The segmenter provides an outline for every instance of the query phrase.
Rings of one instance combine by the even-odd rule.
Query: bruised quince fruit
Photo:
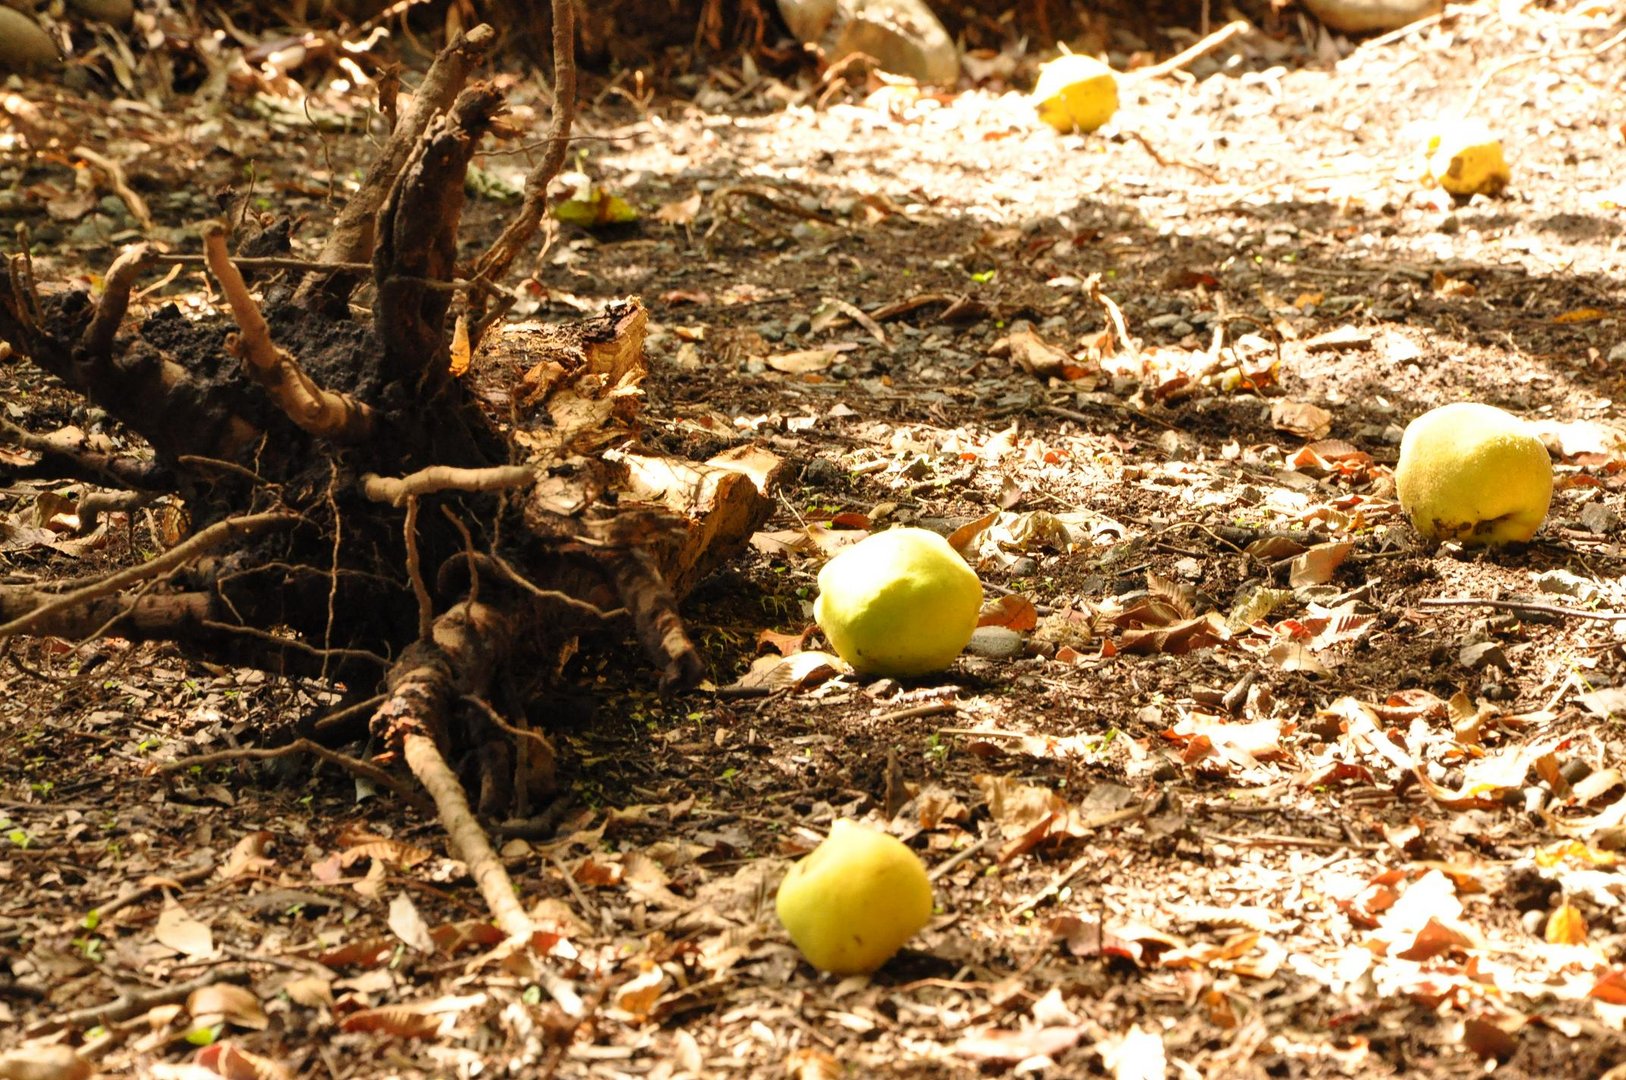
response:
[[[977,624],[983,592],[976,574],[943,537],[926,529],[905,527],[877,533],[837,553],[822,569],[818,577],[820,593],[814,604],[814,618],[838,655],[860,673],[900,677],[928,674],[946,668],[968,643]]]
[[[1411,421],[1404,433],[1395,478],[1400,503],[1418,532],[1427,540],[1456,540],[1468,545],[1496,546],[1529,540],[1543,522],[1549,508],[1553,484],[1551,462],[1544,444],[1520,419],[1496,407],[1477,403],[1455,403],[1432,410]]]
[[[922,861],[899,839],[844,818],[835,821],[827,838],[791,868],[778,889],[776,911],[792,941],[811,965],[823,971],[844,975],[870,972],[880,967],[929,921],[934,906],[931,885]]]
[[[1097,129],[1111,119],[1118,107],[1118,91],[1116,75],[1110,66],[1089,56],[1066,54],[1043,65],[1031,97],[1039,117],[1062,133],[1077,131],[1088,133]]]

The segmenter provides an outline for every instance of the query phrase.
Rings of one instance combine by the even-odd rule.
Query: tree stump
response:
[[[523,205],[491,248],[468,266],[456,258],[466,168],[503,105],[499,91],[469,78],[496,36],[482,25],[448,44],[298,286],[258,299],[245,282],[222,223],[203,224],[204,253],[231,315],[190,322],[171,306],[126,326],[131,289],[161,255],[139,244],[117,256],[100,299],[37,281],[27,255],[10,256],[0,292],[0,339],[147,441],[151,454],[108,455],[76,429],[31,433],[1,420],[0,436],[24,450],[11,476],[70,478],[111,490],[126,505],[167,497],[184,504],[192,534],[155,558],[70,591],[0,586],[0,637],[19,634],[173,639],[195,657],[335,680],[380,692],[370,725],[383,753],[368,768],[404,760],[437,805],[456,854],[468,864],[500,926],[523,942],[529,924],[475,817],[525,814],[553,785],[554,751],[543,724],[552,687],[531,672],[555,672],[584,630],[616,626],[638,638],[668,688],[694,685],[705,671],[677,613],[677,597],[741,547],[768,515],[775,458],[749,448],[702,464],[668,460],[638,446],[645,310],[631,298],[578,325],[508,327],[499,320],[511,299],[497,283],[538,231],[549,181],[564,160],[574,91],[569,0],[554,0],[556,111],[543,160],[529,178]],[[375,291],[370,322],[353,319],[348,299],[368,279]],[[300,734],[320,743],[333,729],[313,717]]]

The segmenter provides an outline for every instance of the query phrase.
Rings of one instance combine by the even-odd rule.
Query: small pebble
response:
[[[1024,635],[1006,627],[986,626],[977,628],[965,650],[973,655],[994,659],[1008,659],[1021,655],[1024,645]]]

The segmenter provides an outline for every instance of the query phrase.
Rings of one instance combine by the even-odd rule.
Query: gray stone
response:
[[[971,655],[985,657],[991,659],[1009,659],[1021,655],[1025,642],[1024,635],[1007,627],[985,626],[976,628],[966,649]]]
[[[1443,8],[1443,0],[1303,0],[1304,5],[1318,20],[1331,29],[1347,33],[1383,32],[1400,28],[1420,19],[1440,13]]]
[[[799,41],[822,48],[826,63],[834,64],[857,52],[873,56],[882,69],[927,83],[953,85],[960,71],[958,49],[925,0],[777,0],[782,17]]]

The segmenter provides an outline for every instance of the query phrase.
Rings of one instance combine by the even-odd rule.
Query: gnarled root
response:
[[[466,863],[499,926],[511,936],[529,935],[532,924],[515,896],[512,882],[471,810],[462,784],[447,762],[441,747],[450,745],[447,723],[452,704],[464,694],[484,696],[496,666],[508,655],[515,627],[513,619],[493,605],[464,601],[436,618],[430,636],[411,645],[387,677],[388,697],[373,716],[372,731],[394,753],[400,754],[434,801],[454,854]]]

